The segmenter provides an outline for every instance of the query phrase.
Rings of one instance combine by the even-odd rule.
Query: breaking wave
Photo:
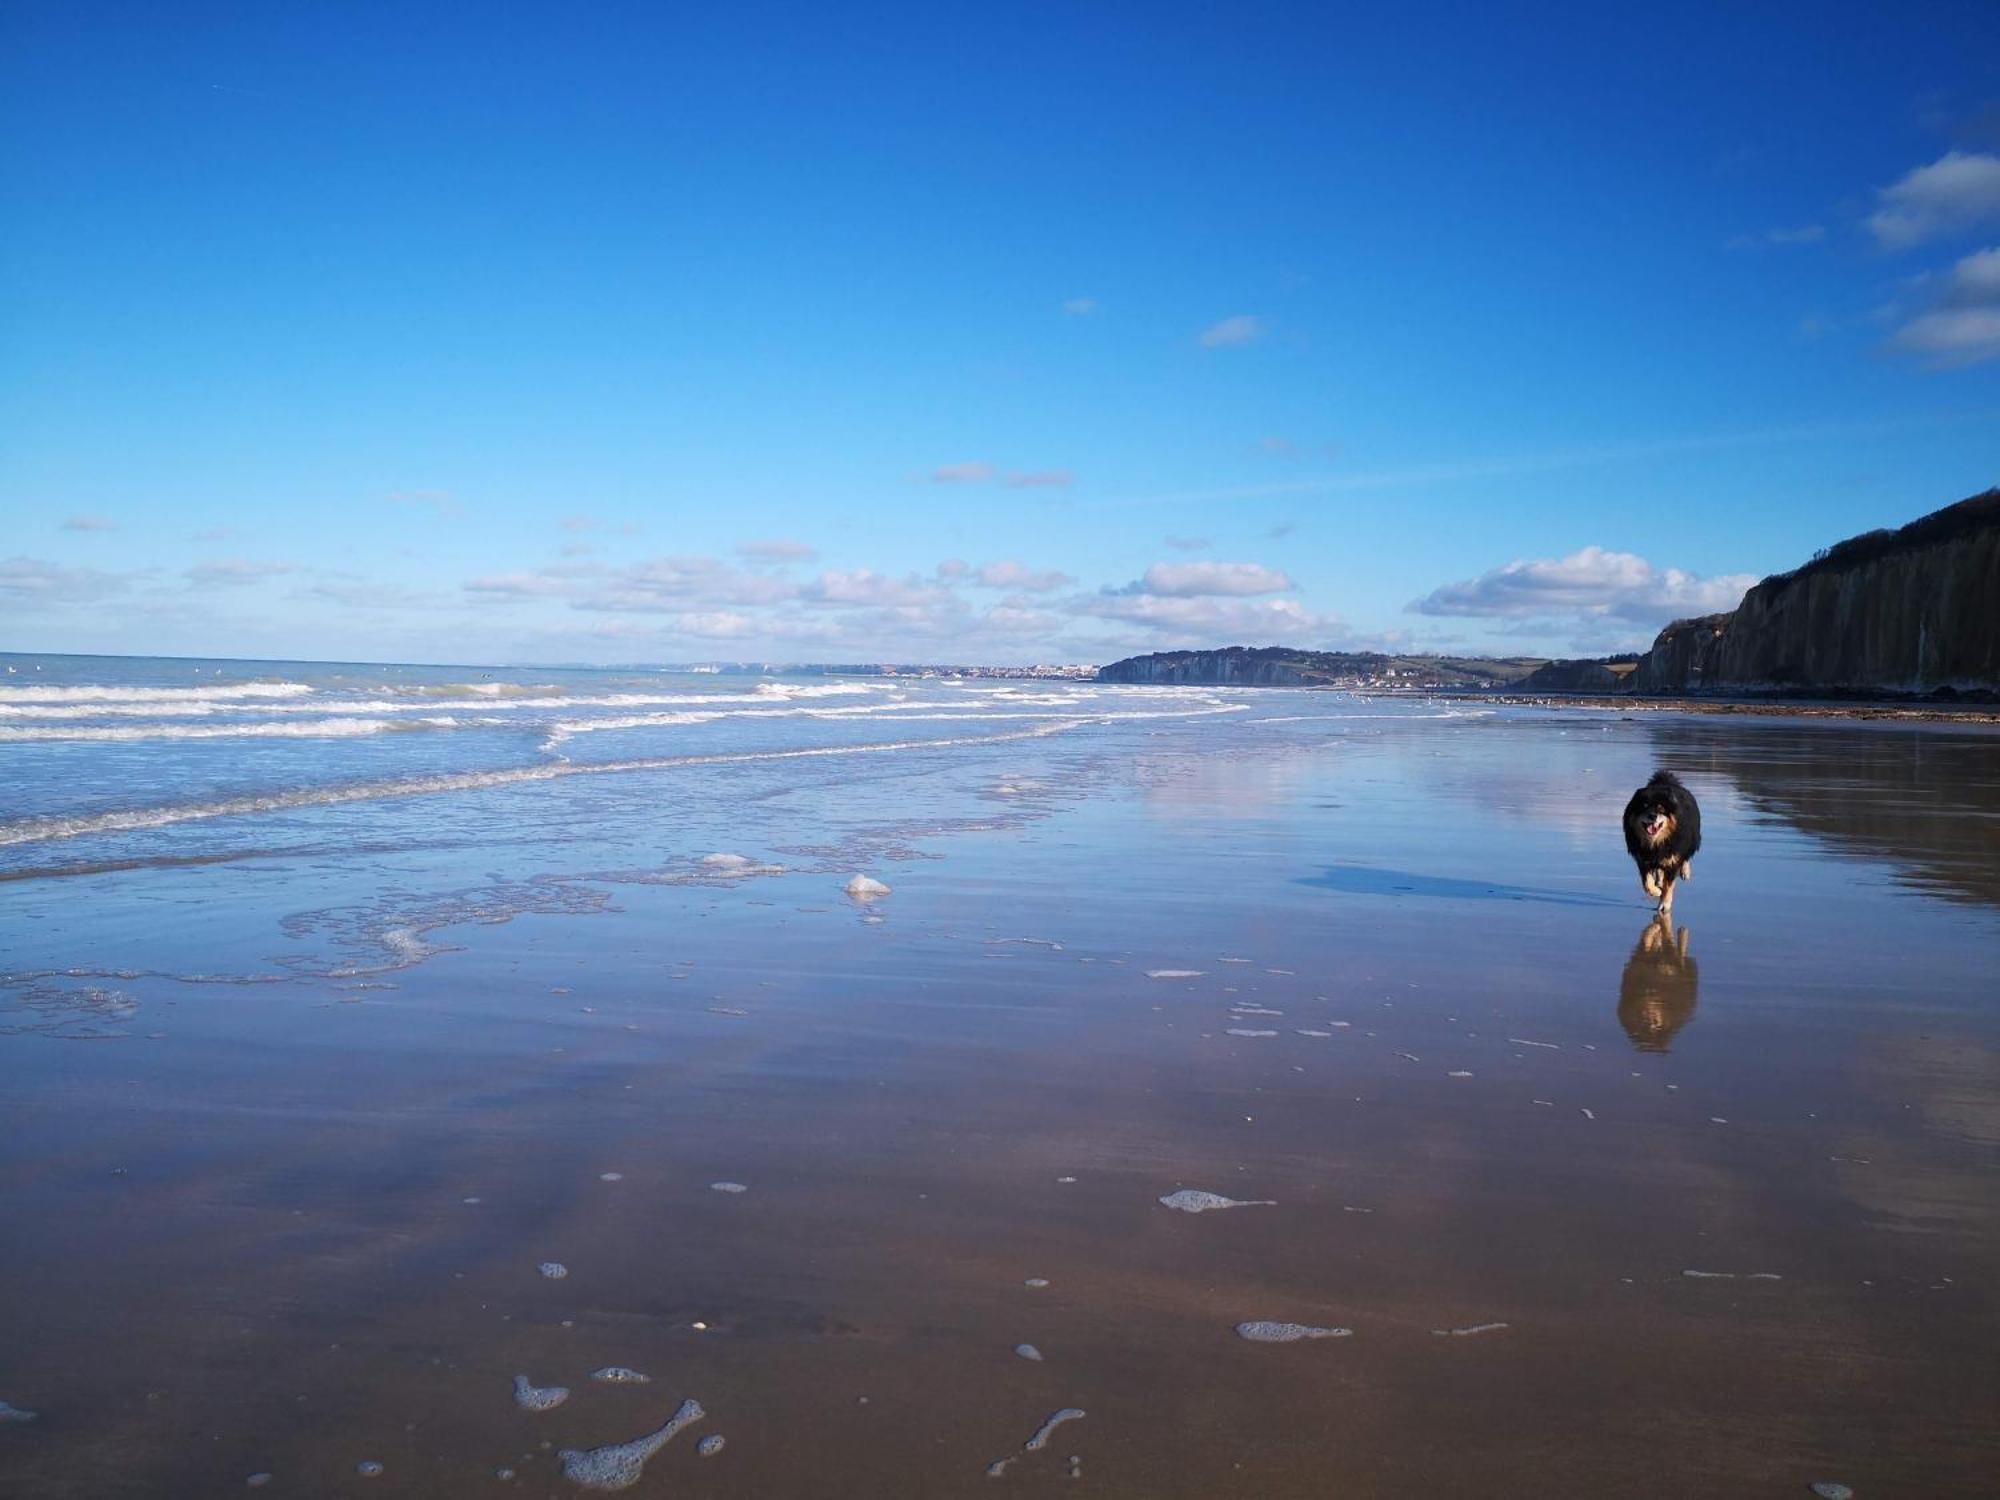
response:
[[[155,724],[107,726],[0,726],[0,742],[106,742],[243,738],[354,738],[378,733],[456,728],[469,723],[496,724],[503,720],[464,720],[449,715],[405,719],[374,719],[339,717],[316,720],[255,721],[213,725]]]

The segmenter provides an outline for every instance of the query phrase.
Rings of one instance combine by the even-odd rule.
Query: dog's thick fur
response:
[[[1691,876],[1691,862],[1701,843],[1700,810],[1694,795],[1670,772],[1660,770],[1629,800],[1622,818],[1626,847],[1636,863],[1642,889],[1656,901],[1659,913],[1671,915],[1675,884]]]

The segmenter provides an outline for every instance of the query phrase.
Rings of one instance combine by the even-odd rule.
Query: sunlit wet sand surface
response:
[[[1477,715],[1288,692],[1219,694],[1228,714],[1088,722],[1166,699],[1087,689],[1062,732],[983,747],[619,774],[208,820],[186,841],[10,847],[0,1031],[7,1111],[0,1166],[0,1495],[442,1494],[995,1495],[1019,1489],[1119,1496],[1534,1495],[1987,1495],[2000,1464],[2000,1149],[2000,737],[1978,732],[1520,711]],[[1662,764],[1702,797],[1707,843],[1668,932],[1655,928],[1617,834],[1623,798]],[[857,874],[891,888],[862,901],[842,893]]]

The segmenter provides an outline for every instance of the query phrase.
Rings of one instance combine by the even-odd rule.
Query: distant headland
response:
[[[1469,657],[1316,651],[1279,647],[1164,652],[1128,658],[1100,667],[1096,679],[1107,682],[1340,687],[1359,690],[1440,690],[1647,696],[1714,695],[1986,702],[2000,699],[2000,489],[1990,489],[1895,529],[1876,530],[1832,545],[1795,570],[1766,578],[1749,590],[1734,611],[1672,622],[1645,653],[1580,660]]]

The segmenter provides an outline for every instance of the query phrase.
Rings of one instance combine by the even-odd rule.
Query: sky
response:
[[[1848,535],[1905,521],[2000,482],[2000,5],[1942,4],[1214,6],[497,4],[0,1],[0,649],[457,662],[1100,662],[1140,651],[1233,644],[1568,656],[1641,649],[1670,618],[1731,607],[1748,584]]]

